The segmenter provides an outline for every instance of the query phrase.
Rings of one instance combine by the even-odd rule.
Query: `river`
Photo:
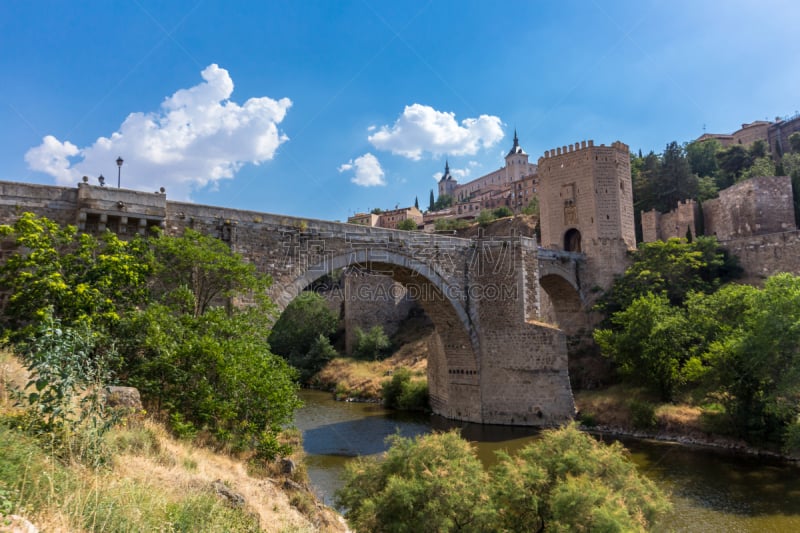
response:
[[[661,524],[661,530],[683,532],[800,532],[800,468],[777,461],[755,459],[721,451],[653,441],[622,439],[640,471],[671,495],[674,508]],[[504,449],[512,452],[536,438],[536,431],[530,428],[454,423],[437,417],[419,416],[391,412],[376,404],[333,401],[331,393],[304,390],[300,393],[306,405],[296,413],[296,425],[303,433],[309,477],[318,495],[326,504],[333,505],[333,493],[341,485],[340,476],[345,464],[355,456],[379,454],[385,450],[385,437],[398,432],[407,437],[460,426],[463,436],[476,444],[480,458],[487,464],[493,464],[495,450]]]

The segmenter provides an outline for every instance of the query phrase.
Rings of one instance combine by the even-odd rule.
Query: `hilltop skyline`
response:
[[[76,185],[82,175],[104,175],[108,186],[117,186],[117,157],[122,156],[121,186],[152,191],[165,186],[169,198],[313,218],[345,220],[353,212],[412,205],[417,196],[423,209],[447,159],[454,176],[462,183],[501,167],[516,129],[521,145],[534,163],[546,150],[592,138],[597,144],[621,140],[635,150],[660,152],[669,141],[688,142],[704,133],[732,132],[746,122],[795,114],[799,106],[800,72],[793,66],[800,44],[792,35],[800,20],[800,5],[777,1],[726,3],[724,11],[714,2],[553,2],[492,4],[435,2],[237,3],[96,2],[73,5],[32,1],[0,5],[0,98],[0,180]]]

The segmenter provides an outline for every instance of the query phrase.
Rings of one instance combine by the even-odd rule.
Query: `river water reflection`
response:
[[[671,495],[674,509],[662,524],[662,531],[707,532],[800,532],[800,468],[778,462],[763,461],[712,450],[685,447],[674,444],[632,439],[622,439],[640,470]],[[463,436],[476,444],[481,460],[486,464],[494,463],[494,450],[504,449],[513,452],[536,438],[536,430],[525,428],[454,423],[437,417],[423,417],[394,413],[374,404],[335,402],[330,394],[317,391],[301,391],[305,406],[297,412],[295,424],[303,433],[309,476],[319,496],[329,505],[333,505],[333,493],[341,485],[340,476],[345,464],[355,456],[379,454],[385,450],[385,437],[396,433],[409,437],[451,427],[461,427]]]

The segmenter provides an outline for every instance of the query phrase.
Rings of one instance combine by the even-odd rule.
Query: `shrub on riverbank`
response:
[[[412,380],[412,374],[410,370],[406,368],[398,368],[390,380],[384,381],[382,387],[382,396],[384,405],[390,408],[394,409],[410,411],[421,411],[426,412],[430,410],[428,392],[427,381],[419,380]]]
[[[383,459],[361,458],[347,465],[343,488],[337,493],[337,502],[347,509],[347,518],[352,526],[362,531],[408,531],[423,523],[431,531],[647,531],[670,507],[668,500],[651,481],[637,473],[620,444],[604,445],[571,426],[557,430],[545,431],[540,439],[526,446],[514,456],[502,452],[498,453],[499,463],[488,472],[484,471],[472,447],[455,432],[428,435],[407,439],[397,435],[390,438],[391,446]]]

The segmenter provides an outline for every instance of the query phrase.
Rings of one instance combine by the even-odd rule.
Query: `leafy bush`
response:
[[[411,381],[411,370],[404,368],[399,368],[394,373],[391,379],[382,383],[382,394],[383,402],[386,406],[394,409],[412,411],[427,411],[430,409],[429,404],[428,389],[426,381]]]
[[[534,198],[522,209],[522,213],[526,215],[539,215],[539,207],[538,198]]]
[[[482,210],[479,214],[476,220],[481,227],[486,227],[497,218],[492,211],[488,210]]]
[[[633,426],[637,429],[651,429],[657,425],[657,419],[655,413],[655,406],[651,403],[643,400],[633,399],[628,403]]]
[[[372,327],[369,331],[365,332],[360,328],[356,328],[356,343],[353,352],[354,357],[363,360],[380,360],[387,356],[392,344],[385,333],[381,325],[377,325]]]
[[[434,225],[434,229],[437,231],[451,231],[468,227],[469,223],[465,220],[461,219],[451,219],[441,218],[435,220]]]
[[[292,420],[294,409],[301,404],[296,395],[295,372],[283,359],[271,353],[262,326],[267,319],[264,310],[256,306],[228,313],[224,308],[212,308],[199,317],[189,314],[178,314],[164,305],[152,305],[126,322],[127,340],[125,378],[139,389],[155,411],[165,410],[170,414],[172,429],[182,436],[189,437],[195,431],[208,431],[221,443],[240,449],[255,447],[264,431],[276,433]]]
[[[405,219],[397,224],[397,229],[401,230],[412,231],[417,229],[417,224],[414,220],[410,219]]]
[[[669,507],[669,502],[649,479],[639,475],[620,444],[605,445],[582,433],[572,425],[561,429],[544,431],[541,439],[528,445],[513,456],[498,451],[498,464],[488,472],[484,470],[472,447],[455,432],[426,435],[408,439],[395,435],[389,439],[391,446],[383,459],[361,458],[347,465],[342,489],[337,492],[336,502],[346,509],[346,516],[351,526],[360,531],[415,531],[423,523],[429,531],[647,531]]]
[[[357,531],[381,531],[412,532],[418,530],[423,523],[426,531],[491,530],[480,526],[487,525],[488,476],[469,443],[462,439],[454,431],[407,439],[397,435],[389,437],[390,447],[382,461],[368,457],[359,458],[347,464],[342,488],[336,493],[337,504],[347,510],[346,516],[350,525]]]
[[[26,344],[19,344],[31,377],[24,390],[19,392],[20,405],[27,409],[28,417],[26,431],[41,439],[61,458],[86,462],[91,466],[96,466],[108,459],[104,450],[104,436],[113,425],[114,421],[104,410],[103,387],[111,381],[110,361],[117,357],[112,348],[107,350],[97,345],[97,336],[84,324],[78,328],[62,327],[60,321],[51,317],[49,310],[33,336]]]
[[[513,211],[509,207],[505,206],[502,206],[497,208],[492,211],[493,216],[498,219],[501,218],[510,217],[514,215]]]

